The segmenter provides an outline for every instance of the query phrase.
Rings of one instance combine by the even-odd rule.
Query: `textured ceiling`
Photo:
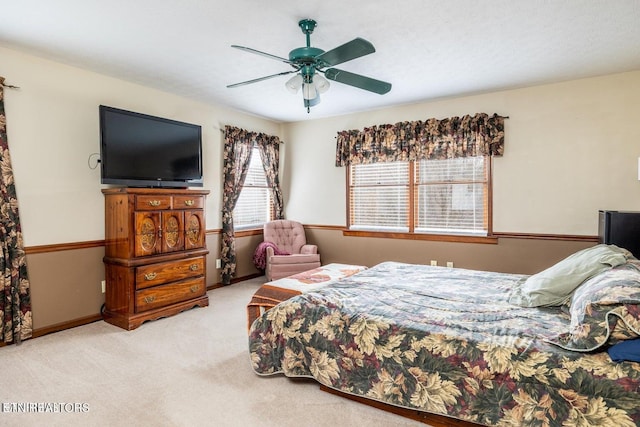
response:
[[[0,45],[194,99],[229,107],[285,123],[440,98],[486,92],[640,69],[640,1],[636,0],[437,0],[400,0],[396,2],[373,0],[322,1],[192,0],[0,0]],[[286,64],[229,47],[235,43],[285,58],[292,49],[305,45],[305,37],[296,23],[303,18],[313,18],[319,23],[311,37],[311,45],[327,51],[359,36],[372,42],[377,52],[340,65],[342,69],[393,83],[390,93],[381,96],[334,82],[319,104],[307,114],[300,93],[293,95],[284,88],[288,75],[229,90],[227,85],[292,69]],[[19,85],[19,76],[4,76]]]

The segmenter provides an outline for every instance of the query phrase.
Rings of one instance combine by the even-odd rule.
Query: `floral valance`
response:
[[[225,138],[225,143],[232,141],[239,141],[237,140],[245,141],[259,145],[272,145],[277,146],[282,142],[278,137],[258,132],[250,131],[240,128],[226,125],[224,130]]]
[[[504,149],[504,117],[495,114],[491,116],[484,113],[479,113],[473,116],[454,117],[439,120],[434,118],[423,121],[401,122],[393,125],[389,124],[375,126],[361,130],[348,130],[338,132],[336,147],[336,166],[407,160],[442,159],[485,155],[502,156]]]

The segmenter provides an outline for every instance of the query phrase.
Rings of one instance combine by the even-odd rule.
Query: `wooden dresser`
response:
[[[209,192],[204,190],[113,188],[101,190],[105,197],[105,276],[106,280],[104,320],[127,330],[135,329],[145,321],[173,315],[195,306],[208,306],[205,275],[206,270],[205,211],[205,197]]]

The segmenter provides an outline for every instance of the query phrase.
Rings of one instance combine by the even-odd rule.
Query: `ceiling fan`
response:
[[[288,59],[243,46],[233,45],[231,47],[280,61],[290,65],[295,69],[226,86],[232,88],[254,83],[284,75],[297,73],[285,83],[286,89],[295,94],[302,88],[304,105],[309,113],[311,106],[317,105],[320,101],[320,93],[324,93],[329,87],[329,80],[352,86],[382,95],[390,91],[393,86],[389,83],[335,68],[328,68],[375,52],[374,46],[369,42],[361,38],[356,38],[351,41],[326,52],[316,47],[311,47],[310,36],[317,25],[316,21],[309,19],[302,19],[298,24],[306,38],[306,46],[297,48],[290,52]]]

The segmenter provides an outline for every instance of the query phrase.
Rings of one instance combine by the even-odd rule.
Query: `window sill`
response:
[[[262,235],[263,233],[263,228],[258,228],[256,229],[248,229],[238,230],[234,231],[234,236],[237,237],[243,237],[257,235]]]
[[[490,236],[453,235],[425,234],[394,232],[385,232],[363,231],[350,230],[344,229],[343,232],[343,236],[356,237],[363,237],[386,238],[397,239],[416,240],[449,242],[468,243],[494,244],[498,244],[498,238]]]

